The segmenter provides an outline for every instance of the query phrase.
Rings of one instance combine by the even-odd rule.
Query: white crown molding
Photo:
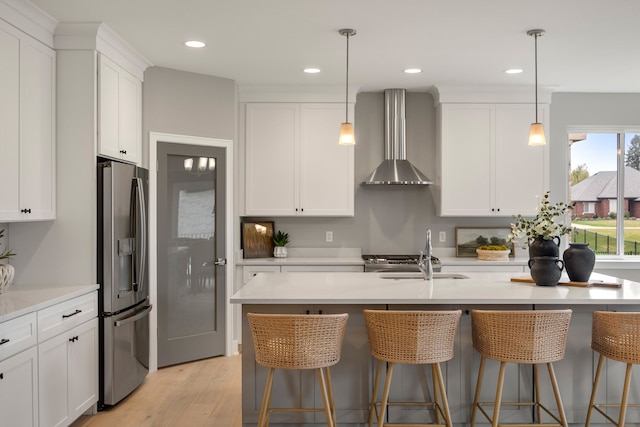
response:
[[[534,86],[434,86],[428,91],[433,97],[436,106],[440,103],[522,103],[533,104],[535,100]],[[549,87],[538,87],[538,104],[550,104],[553,88]]]
[[[310,85],[238,85],[239,102],[336,102],[345,103],[345,87],[336,85],[328,86]],[[350,104],[354,104],[360,87],[350,87],[348,96]]]
[[[140,54],[123,39],[109,27],[105,24],[100,22],[60,22],[57,27],[54,38],[56,50],[96,50],[111,59],[137,78],[142,81],[144,80],[144,70],[153,64]]]
[[[28,34],[44,44],[52,48],[54,47],[54,40],[53,35],[58,21],[54,18],[27,0],[0,0],[0,18],[24,32]]]

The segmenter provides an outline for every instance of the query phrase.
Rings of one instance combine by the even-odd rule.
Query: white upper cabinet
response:
[[[439,216],[491,216],[534,215],[540,197],[548,188],[548,145],[533,147],[528,145],[529,126],[535,119],[535,104],[517,104],[443,103],[438,106],[438,154],[437,211]],[[538,114],[548,132],[549,126],[548,105],[539,105]]]
[[[2,154],[0,158],[0,180],[3,184],[3,196],[0,200],[0,222],[43,220],[55,219],[55,159],[55,67],[56,58],[55,51],[0,19],[0,57],[2,61],[0,68],[0,129],[2,129]]]
[[[341,146],[337,143],[340,125],[344,120],[344,104],[334,103],[247,103],[245,113],[245,216],[354,216],[354,150],[352,146]]]
[[[134,163],[139,164],[141,160],[142,134],[141,128],[142,116],[141,100],[142,96],[142,82],[101,53],[99,57],[98,80],[98,112],[99,116],[98,131],[98,153],[101,155]]]

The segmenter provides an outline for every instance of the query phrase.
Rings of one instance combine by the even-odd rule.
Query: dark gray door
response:
[[[167,143],[159,142],[158,147],[157,211],[158,223],[157,273],[158,291],[158,366],[161,367],[224,354],[225,346],[225,283],[226,269],[225,236],[225,196],[226,150],[222,148]]]

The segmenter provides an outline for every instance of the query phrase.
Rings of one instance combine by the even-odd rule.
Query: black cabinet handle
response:
[[[1,340],[0,341],[0,345],[2,345],[7,343],[11,340],[10,339],[4,338]]]
[[[31,213],[31,209],[29,208],[27,209],[21,209],[21,212],[24,213]]]
[[[127,151],[125,150],[120,150],[120,153],[123,154],[127,154]]]
[[[66,315],[62,315],[63,320],[64,318],[68,318],[78,314],[82,312],[82,310],[77,309],[74,313]]]
[[[0,373],[0,380],[4,379],[4,374],[2,373]]]
[[[71,338],[70,337],[69,342],[74,342],[80,339],[79,338],[78,336],[77,336],[75,336]]]

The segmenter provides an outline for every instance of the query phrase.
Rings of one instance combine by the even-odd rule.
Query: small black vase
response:
[[[528,264],[531,272],[531,276],[535,283],[540,286],[556,286],[560,278],[564,266],[564,262],[556,257],[548,256],[540,256],[529,259]]]
[[[570,280],[578,282],[588,282],[595,263],[595,253],[588,247],[588,243],[570,243],[569,248],[564,251],[563,256],[566,271]]]
[[[544,239],[543,235],[538,235],[533,241],[529,243],[529,258],[532,259],[536,257],[540,257],[545,256],[559,258],[559,250],[560,238],[556,236],[549,240]]]

